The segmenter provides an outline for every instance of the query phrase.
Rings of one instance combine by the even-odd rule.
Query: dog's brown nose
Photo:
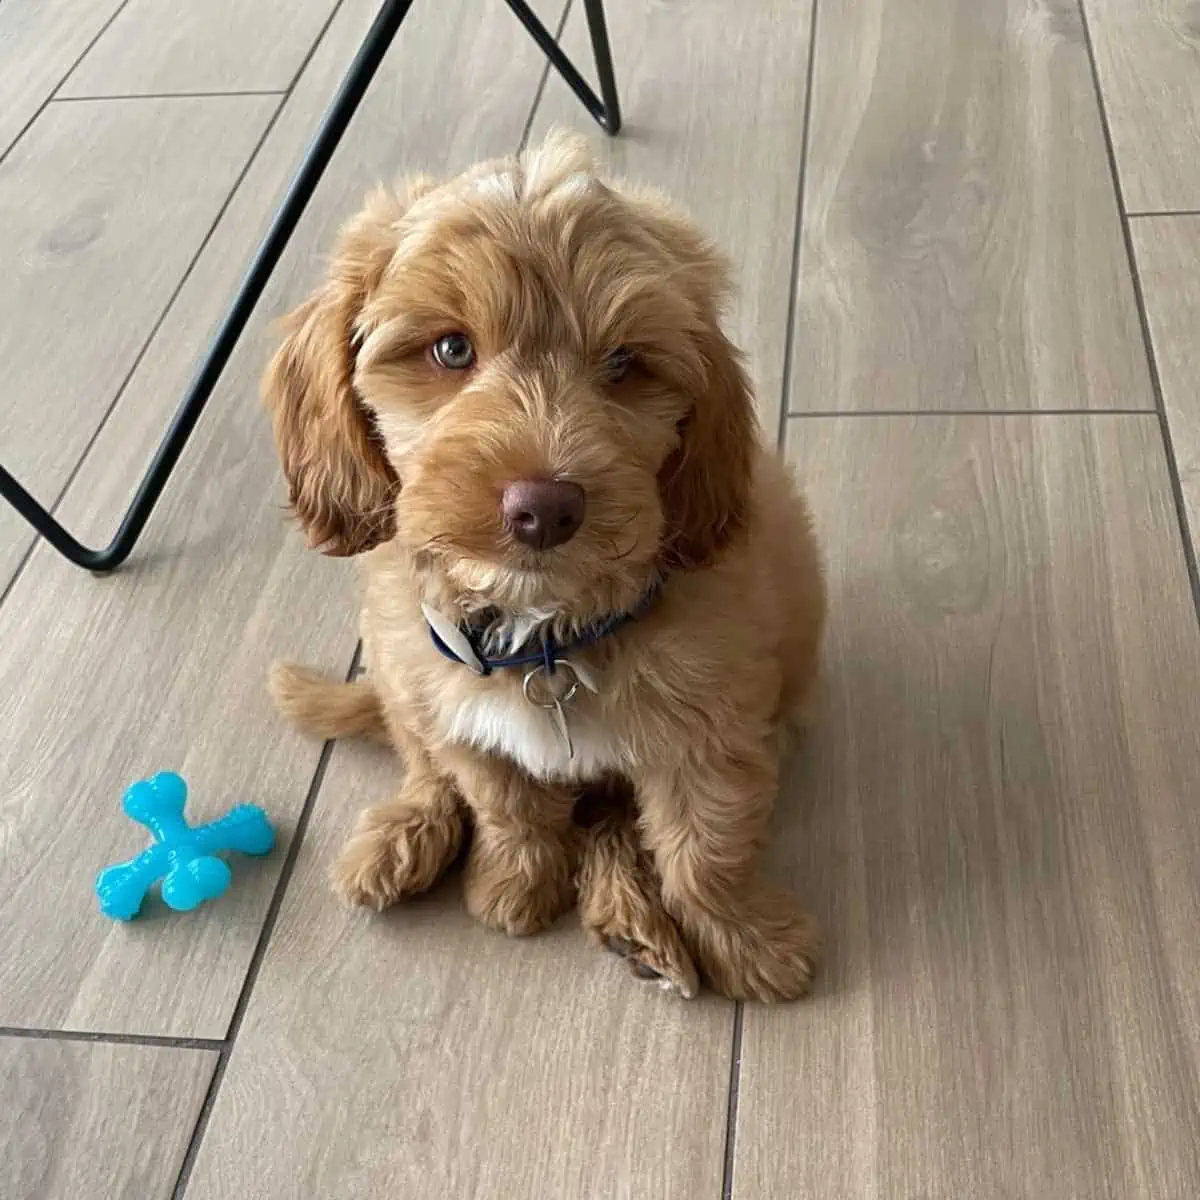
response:
[[[542,550],[562,545],[571,539],[583,523],[586,495],[583,488],[573,482],[552,480],[525,480],[509,483],[503,490],[502,509],[505,525],[516,540],[529,547]]]

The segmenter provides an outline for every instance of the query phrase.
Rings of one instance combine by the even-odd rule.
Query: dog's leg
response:
[[[571,906],[574,898],[575,834],[571,819],[575,795],[570,789],[532,779],[506,760],[483,755],[465,746],[446,747],[442,765],[453,775],[474,819],[474,831],[464,873],[464,891],[467,908],[481,922],[515,936],[532,934],[548,926]]]
[[[463,838],[463,820],[459,799],[450,781],[441,773],[415,738],[398,738],[407,766],[406,778],[395,801],[363,810],[355,831],[332,868],[331,877],[336,892],[349,903],[380,910],[404,898],[430,889],[458,854]]]
[[[653,980],[689,999],[698,993],[698,974],[676,925],[663,906],[660,881],[650,858],[641,847],[632,813],[620,812],[604,815],[584,830],[578,881],[578,903],[583,926],[593,941],[627,960],[637,978]]]
[[[703,972],[720,992],[732,998],[771,1001],[797,998],[809,990],[820,943],[814,926],[788,895],[764,884],[757,872],[759,854],[778,787],[778,765],[772,753],[765,747],[734,756],[711,749],[685,760],[659,764],[634,780],[644,835],[661,875],[666,908],[680,922],[686,942],[698,958]]]

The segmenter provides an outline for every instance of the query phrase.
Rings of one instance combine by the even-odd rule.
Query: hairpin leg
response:
[[[414,0],[384,0],[251,264],[223,322],[171,422],[110,544],[97,550],[82,544],[1,465],[0,494],[60,553],[75,564],[98,574],[121,567],[133,550],[200,417],[256,305],[329,162]],[[599,100],[524,0],[506,0],[518,18],[596,120],[612,135],[620,129],[620,116],[602,0],[583,0],[603,99]]]
[[[507,0],[509,7],[526,28],[561,76],[599,125],[610,135],[617,135],[621,126],[621,116],[608,37],[603,0],[583,0],[601,94],[599,99],[550,33],[532,11],[525,0]]]

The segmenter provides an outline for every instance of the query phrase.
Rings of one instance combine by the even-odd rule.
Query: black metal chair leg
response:
[[[597,116],[593,110],[593,114],[607,133],[614,136],[621,130],[622,120],[607,28],[603,0],[583,0],[604,109],[603,116]]]
[[[119,568],[131,554],[202,413],[256,305],[329,162],[414,0],[385,0],[321,124],[205,358],[189,386],[110,544],[99,550],[83,545],[0,464],[0,493],[40,535],[72,563],[99,574]],[[620,116],[602,0],[584,0],[602,98],[598,99],[550,34],[522,0],[507,0],[513,11],[595,119],[611,135],[620,129]]]
[[[526,28],[552,64],[599,125],[610,135],[617,135],[621,126],[621,116],[602,0],[583,0],[601,94],[598,98],[550,33],[532,11],[525,0],[507,0],[509,7]]]

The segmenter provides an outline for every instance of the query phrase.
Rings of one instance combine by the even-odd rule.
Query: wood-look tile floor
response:
[[[132,564],[102,581],[67,567],[0,505],[0,1198],[582,1200],[730,1197],[740,1200],[1180,1200],[1200,1194],[1200,660],[1195,535],[1200,516],[1200,18],[1189,0],[608,0],[627,129],[603,140],[500,0],[418,0],[245,334]],[[307,554],[283,517],[272,449],[255,393],[272,321],[313,284],[335,228],[373,181],[412,169],[452,171],[557,123],[588,129],[608,165],[682,198],[732,255],[742,291],[730,328],[750,355],[764,428],[810,494],[828,561],[832,608],[822,705],[810,738],[788,767],[770,861],[824,923],[829,959],[811,1000],[775,1009],[666,999],[588,949],[572,923],[521,944],[492,936],[465,918],[453,887],[379,920],[345,912],[325,888],[324,869],[358,807],[394,787],[396,764],[359,745],[310,746],[274,719],[262,685],[268,662],[282,654],[346,672],[355,652],[353,571]],[[87,540],[106,539],[380,0],[4,0],[0,34],[0,457]],[[139,844],[118,803],[130,780],[169,766],[189,776],[197,817],[252,799],[271,810],[285,844],[206,912],[114,926],[93,911],[93,872]],[[580,0],[538,0],[535,8],[581,65],[590,65]]]

